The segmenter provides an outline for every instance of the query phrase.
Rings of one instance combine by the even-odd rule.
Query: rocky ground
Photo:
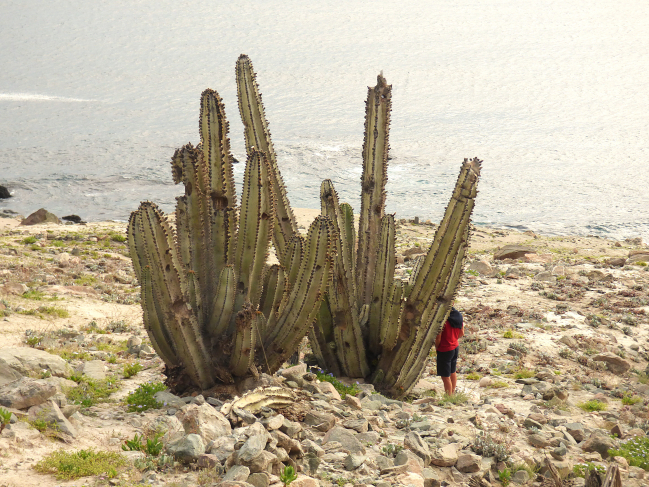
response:
[[[11,424],[0,433],[0,487],[118,485],[280,486],[281,467],[291,464],[300,474],[291,486],[376,485],[468,485],[472,477],[482,479],[484,485],[500,485],[499,472],[509,472],[514,483],[540,486],[550,461],[563,476],[572,478],[575,465],[619,463],[626,487],[649,485],[649,473],[607,453],[634,436],[644,437],[649,429],[649,388],[647,384],[649,283],[649,248],[639,240],[619,242],[593,237],[547,237],[510,231],[480,228],[474,229],[464,283],[455,304],[464,314],[467,333],[460,352],[458,395],[444,398],[441,382],[434,374],[434,358],[412,395],[398,402],[376,394],[370,384],[321,380],[303,363],[280,371],[273,377],[262,377],[257,385],[279,386],[291,392],[291,405],[276,410],[267,408],[250,411],[226,397],[177,397],[155,388],[163,378],[161,362],[148,344],[143,328],[137,287],[124,241],[124,225],[116,223],[18,226],[17,219],[0,218],[0,404],[13,413]],[[72,452],[84,449],[117,452],[137,434],[162,443],[163,455],[152,457],[136,451],[120,453],[126,461],[110,473],[67,481],[35,470],[40,461],[56,450]],[[398,230],[398,275],[406,280],[418,255],[426,251],[434,234],[433,225],[401,221]],[[574,478],[571,485],[583,485],[583,479]]]

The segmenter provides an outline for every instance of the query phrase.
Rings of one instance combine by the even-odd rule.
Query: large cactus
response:
[[[369,88],[366,110],[361,203],[358,242],[355,235],[354,218],[352,207],[339,201],[331,180],[325,180],[321,187],[321,213],[333,221],[337,237],[334,244],[337,250],[332,269],[332,282],[321,306],[316,324],[310,334],[310,342],[320,364],[334,374],[352,377],[367,377],[382,391],[394,397],[403,397],[418,381],[441,325],[447,317],[462,274],[462,267],[468,242],[470,218],[474,206],[481,163],[478,159],[464,161],[451,199],[427,255],[417,263],[408,282],[393,279],[396,262],[394,215],[385,215],[385,185],[387,181],[388,142],[391,100],[391,87],[380,74],[375,88]]]
[[[201,95],[200,144],[196,147],[189,144],[176,151],[171,161],[174,183],[183,183],[186,193],[177,199],[174,230],[170,221],[153,203],[145,202],[131,216],[128,227],[128,241],[136,275],[140,283],[145,326],[154,347],[167,366],[168,384],[179,390],[192,386],[205,390],[218,383],[233,383],[261,370],[273,373],[292,354],[313,323],[328,282],[333,238],[333,223],[326,217],[319,217],[311,224],[306,239],[297,234],[295,222],[277,165],[254,73],[249,58],[241,55],[236,68],[240,111],[244,124],[248,155],[245,170],[241,205],[237,209],[227,123],[220,95],[209,89]],[[281,265],[266,265],[271,240]]]

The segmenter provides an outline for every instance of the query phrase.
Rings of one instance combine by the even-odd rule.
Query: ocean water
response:
[[[320,180],[332,178],[341,197],[358,209],[365,96],[381,70],[393,89],[387,210],[401,217],[441,218],[463,158],[476,156],[484,160],[474,222],[554,234],[593,234],[619,238],[641,235],[649,241],[649,173],[644,165],[649,155],[649,4],[645,1],[509,0],[363,1],[235,0],[142,0],[138,1],[2,0],[0,12],[0,183],[9,187],[15,197],[0,201],[0,207],[28,214],[42,206],[62,216],[73,212],[88,220],[125,219],[141,200],[153,200],[169,212],[182,189],[171,182],[169,160],[175,148],[198,139],[198,102],[201,91],[210,86],[223,96],[231,126],[230,134],[234,156],[244,161],[243,137],[236,100],[234,65],[239,53],[247,53],[254,62],[280,164],[292,206],[317,208]],[[234,172],[240,182],[244,164],[237,164]]]

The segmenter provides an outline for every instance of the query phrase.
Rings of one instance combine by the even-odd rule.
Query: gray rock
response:
[[[23,377],[16,381],[0,386],[0,406],[8,407],[16,409],[23,409],[43,403],[56,393],[56,387],[42,379],[32,379],[28,377]]]
[[[352,454],[348,454],[345,458],[343,462],[344,468],[349,471],[355,470],[361,466],[365,461],[366,459],[365,455]]]
[[[104,380],[106,377],[106,367],[104,362],[100,360],[93,360],[89,361],[83,362],[76,368],[76,372],[84,375],[91,379],[96,380]]]
[[[218,458],[220,462],[224,462],[235,450],[235,445],[237,441],[234,436],[224,436],[219,438],[218,438],[211,442],[206,449],[209,453],[214,455]]]
[[[594,361],[601,361],[606,362],[608,370],[614,374],[621,375],[627,372],[631,367],[630,363],[618,356],[612,353],[609,352],[596,355],[591,359]]]
[[[578,443],[584,440],[585,436],[584,426],[580,423],[567,423],[563,426],[567,429],[566,430],[574,439]]]
[[[248,477],[247,482],[255,487],[269,487],[270,483],[270,478],[268,474],[264,473],[253,473]]]
[[[354,430],[359,433],[364,433],[368,431],[368,424],[369,426],[368,420],[364,418],[358,419],[352,419],[342,422],[343,427]]]
[[[536,253],[536,251],[532,248],[527,246],[515,245],[506,245],[494,253],[494,260],[513,259],[517,259],[525,256],[525,254]]]
[[[559,460],[563,460],[565,456],[567,453],[567,449],[564,443],[562,442],[559,447],[558,447],[551,451],[551,455],[556,459]]]
[[[404,447],[410,450],[416,455],[423,460],[425,468],[430,465],[432,457],[428,444],[424,442],[419,434],[415,432],[409,432],[404,439]]]
[[[4,385],[15,381],[19,379],[24,376],[16,370],[10,367],[4,363],[0,363],[0,387],[4,386]]]
[[[53,223],[60,224],[61,222],[57,216],[43,208],[41,208],[31,214],[20,223],[20,225],[33,225],[43,223]]]
[[[62,377],[67,377],[71,374],[71,369],[65,360],[56,355],[50,354],[44,351],[27,347],[12,347],[0,349],[0,364],[4,364],[14,369],[24,376],[28,376],[32,374],[39,375],[45,370],[50,372],[53,376]]]
[[[337,426],[329,430],[325,435],[321,444],[325,445],[329,442],[338,442],[342,444],[343,448],[351,453],[357,453],[364,454],[366,453],[365,448],[355,437],[353,433],[349,430],[339,426]]]
[[[480,471],[482,464],[482,457],[471,453],[459,454],[457,462],[455,466],[462,473],[474,473]]]
[[[384,470],[386,469],[394,466],[394,464],[392,460],[382,455],[380,455],[373,459],[379,469],[380,470]]]
[[[208,469],[214,468],[218,465],[220,465],[220,463],[216,456],[211,454],[203,454],[198,457],[197,461],[197,465],[199,468]]]
[[[539,434],[533,434],[528,437],[528,440],[529,444],[537,448],[544,448],[548,446],[550,446],[550,441],[545,435]]]
[[[468,269],[471,270],[476,271],[480,274],[487,277],[492,277],[496,274],[496,270],[485,260],[475,260],[469,265]]]
[[[246,424],[253,424],[257,422],[257,419],[255,415],[248,411],[244,409],[238,408],[234,408],[232,412],[242,421]]]
[[[536,421],[528,417],[528,418],[525,419],[523,424],[525,428],[529,429],[534,428],[536,428],[540,430],[542,429],[543,425]]]
[[[335,418],[332,414],[315,411],[310,411],[312,412],[307,413],[304,419],[303,423],[313,427],[319,431],[326,432],[333,428],[335,424]]]
[[[433,449],[431,463],[438,466],[445,467],[450,467],[456,464],[458,459],[458,453],[457,455],[456,445],[450,444],[434,450]]]
[[[167,391],[160,391],[154,394],[154,399],[163,405],[163,407],[170,407],[174,408],[179,409],[185,406],[184,401],[179,397]]]
[[[616,448],[615,441],[608,435],[596,429],[587,440],[580,445],[583,451],[588,452],[599,452],[603,459],[609,458],[608,450]]]
[[[197,460],[199,456],[205,453],[205,446],[201,436],[194,434],[189,434],[172,442],[167,445],[167,452],[179,461],[186,463],[189,463]]]
[[[128,353],[136,355],[139,354],[141,345],[142,343],[142,339],[136,336],[132,336],[128,339],[127,343]]]
[[[175,414],[182,424],[186,434],[196,434],[200,435],[205,443],[220,437],[230,435],[232,430],[230,423],[221,413],[217,411],[210,405],[204,403],[200,405],[192,404],[184,406]]]
[[[512,477],[512,482],[516,483],[517,484],[523,484],[527,483],[530,479],[529,473],[525,470],[519,470],[515,472],[515,473]]]
[[[77,431],[64,415],[54,401],[49,400],[41,405],[33,406],[29,410],[28,415],[29,421],[41,420],[46,422],[50,428],[73,437],[77,437]]]
[[[298,385],[302,385],[304,381],[302,377],[307,373],[307,366],[305,363],[301,363],[301,364],[284,369],[280,374],[288,380],[292,381],[298,384]]]
[[[246,441],[238,452],[238,459],[243,462],[250,462],[260,454],[260,452],[264,450],[269,437],[268,435],[253,435]]]
[[[250,474],[250,470],[248,467],[239,465],[233,465],[227,472],[222,481],[246,481]]]

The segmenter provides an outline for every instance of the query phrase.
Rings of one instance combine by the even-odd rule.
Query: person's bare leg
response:
[[[451,395],[453,390],[451,379],[450,377],[444,377],[442,376],[441,378],[443,382],[446,394]]]
[[[457,379],[457,373],[453,372],[450,377],[451,386],[452,394],[454,394],[456,389]]]

